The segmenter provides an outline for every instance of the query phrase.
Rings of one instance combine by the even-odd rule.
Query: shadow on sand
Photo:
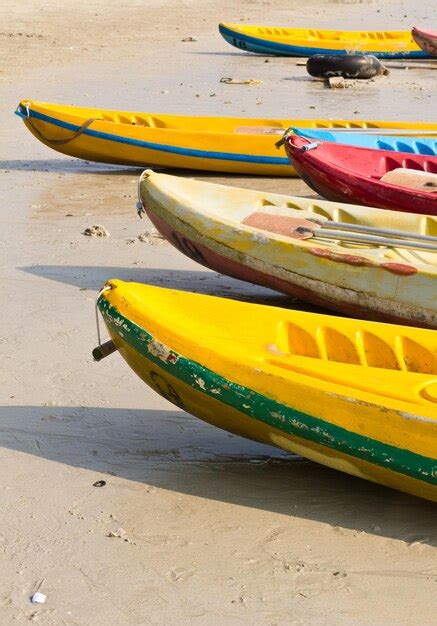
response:
[[[18,269],[27,273],[73,286],[83,289],[100,290],[108,279],[117,278],[123,280],[143,283],[175,289],[231,298],[239,300],[299,310],[329,314],[331,312],[277,292],[232,278],[210,271],[175,270],[154,268],[95,266],[36,265],[34,266],[23,266]]]
[[[248,441],[215,428],[181,411],[114,409],[109,408],[16,406],[0,408],[0,445],[62,463],[153,485],[157,487],[210,499],[266,510],[401,540],[408,543],[419,542],[437,545],[435,529],[435,506],[425,501],[335,471],[264,445]],[[170,287],[296,308],[304,305],[272,291],[231,279],[212,272],[139,268],[46,265],[20,268],[25,272],[80,288],[99,290],[107,278],[114,277]]]
[[[69,174],[93,174],[116,175],[134,175],[138,174],[145,168],[140,166],[136,167],[93,162],[79,159],[66,159],[41,159],[19,160],[0,160],[0,170],[5,170],[41,172],[49,172]]]
[[[209,499],[278,513],[401,540],[409,543],[420,542],[435,545],[435,508],[433,504],[341,473],[263,445],[231,435],[180,411],[111,409],[92,407],[59,407],[16,406],[0,408],[0,446],[95,472],[98,479],[105,474],[112,475],[164,489]]]
[[[175,168],[168,168],[160,166],[143,164],[139,166],[121,165],[115,165],[84,160],[79,158],[71,159],[67,157],[63,159],[42,159],[20,160],[0,160],[0,171],[12,171],[59,173],[77,175],[131,176],[138,176],[146,169],[152,169],[157,172],[184,177],[208,180],[212,182],[216,180],[223,184],[235,184],[231,181],[253,180],[254,184],[250,187],[255,189],[266,181],[274,183],[275,180],[285,181],[290,180],[289,176],[262,177],[256,174],[231,173],[217,171]],[[319,197],[308,187],[304,193],[298,194],[307,197]]]

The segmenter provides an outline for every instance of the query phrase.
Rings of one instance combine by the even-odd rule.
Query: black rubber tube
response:
[[[309,74],[314,77],[319,78],[341,77],[351,79],[369,79],[379,74],[385,73],[385,68],[376,57],[369,55],[361,55],[356,54],[352,55],[313,55],[308,59],[306,67]]]

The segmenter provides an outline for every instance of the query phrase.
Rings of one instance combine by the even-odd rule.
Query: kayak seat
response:
[[[385,173],[380,180],[382,182],[412,189],[433,193],[437,193],[437,174],[430,173],[422,170],[403,168],[397,168]]]
[[[272,233],[289,237],[292,236],[297,227],[301,225],[306,225],[307,220],[282,215],[257,212],[255,212],[245,218],[242,222],[244,225],[249,226]]]
[[[400,334],[395,338],[394,345],[390,345],[383,339],[375,334],[368,331],[359,331],[350,338],[346,334],[328,326],[320,326],[312,333],[291,322],[279,324],[276,343],[277,351],[285,357],[297,356],[369,367],[412,372],[426,374],[437,374],[437,355],[413,340]]]

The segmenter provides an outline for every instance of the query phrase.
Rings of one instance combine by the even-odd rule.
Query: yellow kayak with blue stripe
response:
[[[158,393],[177,406],[224,430],[292,452],[341,471],[437,502],[437,335],[435,331],[300,312],[115,280],[110,280],[101,293],[97,302],[114,345],[106,353],[116,349],[140,378]]]
[[[360,53],[372,55],[381,58],[425,58],[431,56],[419,47],[413,38],[410,31],[361,31],[327,30],[312,28],[292,28],[286,27],[220,23],[219,32],[227,42],[241,50],[262,54],[284,56],[296,56],[307,57],[317,54],[331,54],[342,55],[354,53]]]
[[[385,129],[389,132],[401,129],[419,134],[433,132],[437,133],[437,123],[363,120],[332,120],[272,119],[188,116],[88,108],[23,100],[18,106],[16,111],[32,134],[48,147],[67,155],[88,160],[127,166],[177,168],[247,174],[282,176],[296,175],[285,154],[275,148],[275,143],[290,126],[309,128],[345,128],[361,130],[366,129]]]

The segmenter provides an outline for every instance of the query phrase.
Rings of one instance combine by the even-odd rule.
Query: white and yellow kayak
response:
[[[427,216],[235,188],[145,170],[140,185],[140,199],[150,219],[165,238],[187,256],[214,270],[240,279],[266,286],[321,306],[359,317],[437,328],[437,217]]]

